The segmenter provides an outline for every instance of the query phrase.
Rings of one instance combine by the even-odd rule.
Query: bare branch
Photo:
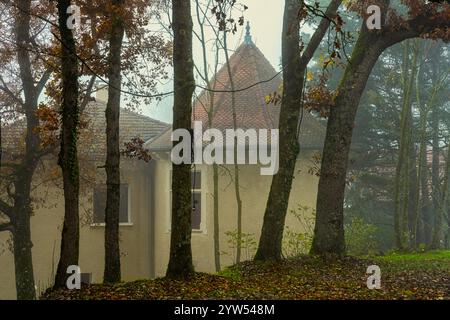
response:
[[[39,81],[36,86],[36,90],[38,95],[39,95],[45,86],[49,79],[51,74],[52,74],[52,70],[51,68],[47,68]]]
[[[13,208],[8,204],[2,200],[0,198],[0,211],[8,217],[8,218],[12,219],[13,215]]]
[[[319,24],[303,54],[301,58],[301,63],[303,67],[306,67],[312,58],[314,54],[321,42],[331,23],[337,15],[337,11],[343,0],[333,0],[329,5],[324,15]]]
[[[10,90],[4,80],[2,76],[0,74],[0,81],[2,85],[0,86],[0,90],[1,90],[6,93],[9,97],[15,101],[20,105],[23,105],[23,101]]]
[[[0,224],[0,232],[6,231],[10,231],[12,234],[14,230],[13,224],[12,226],[12,223],[6,223],[4,224]]]

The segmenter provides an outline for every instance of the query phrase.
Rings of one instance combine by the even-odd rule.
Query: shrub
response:
[[[366,223],[362,218],[358,217],[354,217],[345,226],[345,237],[347,252],[348,254],[360,256],[361,255],[373,255],[378,253],[379,249],[378,243],[376,237],[377,227],[374,225]]]
[[[315,210],[309,207],[299,205],[296,210],[291,210],[291,215],[293,215],[299,223],[303,231],[297,233],[288,226],[286,226],[283,238],[283,254],[285,258],[292,257],[297,257],[303,254],[307,254],[309,251],[312,244],[314,224],[315,220]]]
[[[255,235],[247,233],[241,233],[241,238],[239,242],[238,232],[237,230],[234,230],[225,232],[225,234],[228,238],[227,243],[232,252],[233,260],[236,260],[236,250],[240,242],[241,254],[242,255],[241,260],[251,260],[256,251],[257,245],[256,238],[255,240]]]

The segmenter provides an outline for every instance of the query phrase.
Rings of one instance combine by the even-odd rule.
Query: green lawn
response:
[[[165,279],[145,280],[118,284],[113,286],[95,285],[72,291],[62,290],[47,293],[42,299],[440,299],[450,299],[450,250],[416,254],[393,254],[386,256],[359,259],[350,257],[339,261],[325,261],[319,258],[306,256],[277,263],[260,263],[248,262],[226,269],[217,275],[197,274],[188,281],[178,281]],[[381,268],[381,290],[371,290],[367,288],[367,267],[375,264]]]
[[[431,252],[415,253],[393,254],[377,257],[377,260],[381,261],[392,262],[396,263],[399,262],[412,261],[420,263],[424,262],[426,263],[432,261],[448,261],[450,258],[450,251],[429,251]]]

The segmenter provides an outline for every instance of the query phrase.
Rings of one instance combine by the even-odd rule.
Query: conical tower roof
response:
[[[280,111],[280,105],[266,104],[266,96],[280,91],[282,80],[281,73],[277,72],[264,55],[254,43],[250,34],[249,26],[247,26],[247,33],[244,41],[232,55],[229,60],[235,94],[236,128],[245,129],[277,129]],[[210,82],[210,87],[214,92],[204,90],[194,102],[193,121],[202,121],[203,129],[214,128],[224,131],[226,129],[234,129],[232,97],[232,87],[227,66],[225,63]],[[322,148],[325,135],[325,127],[309,113],[305,111],[303,118],[299,140],[302,148],[318,149]],[[171,148],[170,131],[146,144],[151,149],[166,149]]]

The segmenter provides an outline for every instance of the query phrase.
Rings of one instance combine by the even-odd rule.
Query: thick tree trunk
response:
[[[72,265],[78,265],[79,253],[79,167],[77,149],[77,135],[79,119],[78,96],[78,66],[75,41],[71,30],[67,28],[67,22],[68,18],[67,9],[70,5],[70,0],[58,0],[59,27],[62,44],[62,54],[61,58],[62,76],[62,102],[61,113],[62,117],[61,136],[61,147],[59,157],[59,164],[62,170],[64,191],[65,211],[61,242],[60,257],[55,280],[54,287],[65,287],[68,275],[67,268]]]
[[[35,286],[32,259],[32,246],[30,224],[30,220],[32,212],[31,199],[31,188],[32,178],[38,161],[39,139],[38,135],[33,131],[38,125],[37,112],[38,93],[34,84],[34,80],[31,65],[31,60],[27,45],[31,43],[30,34],[31,30],[30,23],[31,0],[21,0],[17,2],[18,8],[15,23],[15,35],[17,46],[17,59],[22,83],[24,100],[23,109],[25,113],[27,128],[25,140],[26,145],[24,157],[20,167],[16,173],[14,196],[13,222],[14,232],[14,254],[17,299],[35,299]]]
[[[343,255],[344,248],[343,211],[347,164],[353,130],[355,116],[361,96],[373,66],[382,52],[387,48],[406,39],[418,37],[427,32],[431,32],[437,28],[444,27],[449,23],[443,18],[439,19],[431,17],[425,13],[407,22],[408,28],[400,27],[397,31],[392,30],[392,26],[386,28],[380,32],[376,30],[368,31],[364,22],[350,61],[338,90],[328,123],[319,184],[316,221],[312,252],[320,255],[334,254]],[[378,2],[383,5],[382,23],[386,22],[386,13],[391,1],[383,0]]]
[[[301,105],[303,82],[305,71],[300,68],[300,58],[299,54],[300,36],[298,13],[301,7],[299,2],[294,0],[285,0],[282,41],[283,88],[282,106],[280,112],[280,120],[279,124],[280,136],[280,145],[279,150],[284,153],[279,155],[279,171],[273,178],[265,213],[262,231],[258,249],[254,260],[276,260],[281,259],[282,253],[281,243],[284,229],[285,217],[287,210],[294,171],[299,150],[297,138],[297,130],[299,119],[299,112]]]
[[[106,171],[107,196],[105,214],[105,258],[104,283],[113,283],[121,281],[119,225],[120,199],[120,158],[119,135],[120,102],[121,96],[121,59],[122,45],[124,34],[124,27],[121,15],[124,7],[124,0],[113,0],[113,5],[121,13],[112,15],[111,20],[112,25],[109,43],[110,49],[108,63],[108,77],[109,81],[108,100],[105,114],[106,116],[106,122],[107,154],[105,167]]]
[[[300,48],[299,26],[298,13],[301,7],[301,2],[293,0],[286,0],[285,4],[282,41],[283,89],[283,98],[280,112],[279,125],[280,142],[279,151],[279,171],[273,178],[264,216],[264,220],[257,252],[254,260],[279,260],[282,256],[282,239],[296,162],[299,151],[298,136],[297,136],[299,124],[305,72],[308,64],[330,25],[330,19],[334,18],[342,1],[331,1],[325,14],[329,18],[323,18],[302,56],[299,56]]]
[[[15,279],[17,295],[17,300],[34,300],[36,296],[32,257],[32,246],[30,224],[30,219],[32,212],[30,194],[30,190],[32,175],[32,171],[25,170],[20,176],[15,185],[17,190],[13,212],[14,212],[14,218],[13,222],[14,226],[13,239],[14,258],[15,268]]]
[[[345,254],[345,248],[343,222],[343,207],[345,191],[347,166],[355,118],[361,96],[363,92],[372,69],[384,49],[383,44],[377,38],[375,34],[368,31],[364,24],[358,40],[353,50],[352,56],[343,78],[338,88],[334,106],[332,107],[328,123],[321,168],[321,176],[319,182],[317,204],[317,211],[313,242],[311,254],[341,256]]]
[[[193,72],[192,40],[193,24],[191,14],[191,6],[190,1],[180,0],[172,0],[172,26],[174,33],[173,55],[174,75],[174,97],[173,120],[173,130],[191,128],[192,106],[192,97],[195,87],[195,83]],[[172,212],[170,258],[166,274],[167,277],[174,278],[185,278],[190,276],[194,271],[192,260],[191,237],[191,219],[192,207],[191,184],[191,164],[185,164],[177,165],[173,164],[172,177]],[[178,144],[174,140],[174,145]]]

